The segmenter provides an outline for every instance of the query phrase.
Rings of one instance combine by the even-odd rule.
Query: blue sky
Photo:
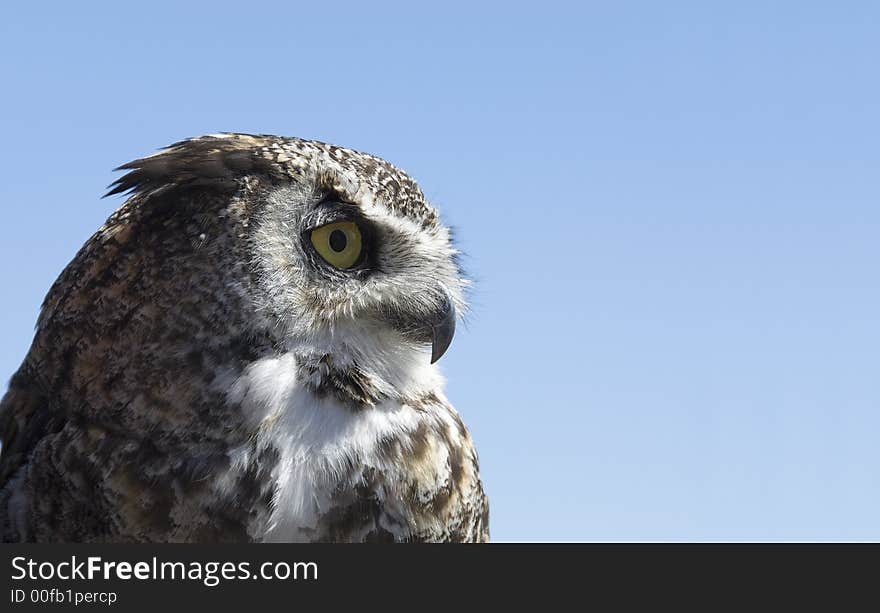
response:
[[[492,506],[492,532],[497,540],[647,540],[880,539],[880,380],[877,367],[880,344],[880,207],[880,82],[876,77],[880,7],[872,2],[703,2],[510,3],[332,3],[251,3],[31,3],[5,9],[0,24],[1,79],[0,277],[4,285],[0,377],[9,378],[28,349],[40,302],[57,274],[121,200],[100,198],[117,165],[184,137],[215,131],[266,132],[325,140],[384,156],[414,175],[457,233],[476,283],[472,315],[441,362],[449,381],[447,392],[474,433]]]

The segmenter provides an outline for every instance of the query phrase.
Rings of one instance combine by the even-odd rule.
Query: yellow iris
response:
[[[362,238],[359,228],[354,222],[342,221],[325,225],[315,229],[311,233],[311,242],[319,254],[330,264],[340,269],[346,269],[352,267],[359,259],[362,249]]]

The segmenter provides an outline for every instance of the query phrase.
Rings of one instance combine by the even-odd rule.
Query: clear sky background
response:
[[[3,284],[0,377],[11,376],[29,346],[41,299],[63,267],[121,200],[100,198],[117,165],[187,136],[219,131],[265,132],[320,139],[381,155],[410,172],[456,230],[476,283],[471,316],[440,363],[449,379],[447,393],[473,431],[491,504],[493,538],[500,540],[880,539],[880,288],[880,79],[880,5],[873,2],[741,2],[427,3],[212,2],[203,4],[151,3],[15,3],[0,17],[0,207],[0,276]]]

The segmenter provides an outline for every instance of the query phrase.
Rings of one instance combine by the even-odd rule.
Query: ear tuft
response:
[[[110,185],[104,197],[123,193],[153,195],[180,187],[203,187],[220,190],[234,190],[239,176],[249,173],[272,173],[272,159],[260,153],[268,146],[277,141],[277,137],[229,133],[197,137],[175,143],[155,154],[122,165],[115,169],[129,171]]]

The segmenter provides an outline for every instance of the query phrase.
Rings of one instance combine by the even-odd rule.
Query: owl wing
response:
[[[63,421],[58,414],[49,410],[45,395],[32,382],[25,363],[12,378],[7,392],[0,403],[0,439],[2,446],[0,453],[0,490],[4,489],[26,461],[30,452],[44,435],[60,429]]]
[[[0,541],[34,540],[36,536],[32,527],[32,503],[37,496],[51,515],[59,511],[55,502],[65,497],[71,498],[71,491],[61,491],[59,478],[65,473],[70,456],[59,453],[80,429],[71,419],[75,412],[69,401],[73,396],[65,391],[75,389],[74,370],[89,327],[80,315],[88,310],[88,305],[77,295],[78,283],[87,278],[86,270],[94,270],[93,261],[88,249],[84,248],[56,280],[43,303],[34,340],[24,361],[10,381],[8,389],[0,403]],[[69,540],[59,532],[57,540]],[[82,475],[71,471],[67,478]],[[59,526],[43,526],[49,531]]]

